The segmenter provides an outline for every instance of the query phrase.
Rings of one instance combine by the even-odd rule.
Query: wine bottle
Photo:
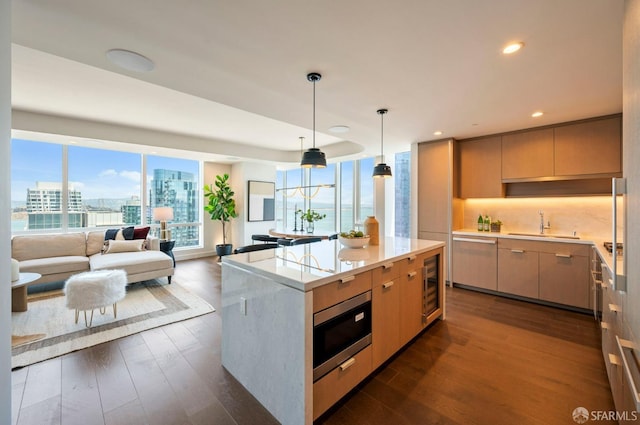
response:
[[[483,223],[483,227],[484,231],[490,231],[490,217],[487,215],[485,215]]]
[[[480,214],[478,218],[478,225],[477,230],[479,231],[483,231],[484,229],[484,223],[482,215]]]

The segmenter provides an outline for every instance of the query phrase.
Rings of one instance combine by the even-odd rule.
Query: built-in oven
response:
[[[314,382],[349,359],[365,347],[371,344],[372,320],[371,315],[371,291],[367,291],[314,314],[313,319],[313,378]]]

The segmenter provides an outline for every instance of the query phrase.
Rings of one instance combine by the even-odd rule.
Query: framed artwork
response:
[[[275,182],[254,181],[250,180],[248,182],[248,221],[275,221]]]

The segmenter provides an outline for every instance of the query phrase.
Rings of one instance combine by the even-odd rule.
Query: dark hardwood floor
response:
[[[600,348],[599,329],[589,316],[455,288],[447,290],[447,321],[438,321],[319,420],[323,424],[572,424],[571,412],[580,405],[590,410],[614,410]],[[220,267],[213,258],[178,262],[174,283],[188,288],[212,304],[218,312],[144,332],[13,371],[12,376],[13,424],[114,424],[273,424],[278,422],[220,365],[221,308],[220,291]]]

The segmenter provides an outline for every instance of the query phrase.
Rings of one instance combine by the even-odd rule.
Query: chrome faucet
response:
[[[541,235],[544,234],[544,230],[546,229],[550,229],[551,228],[550,221],[547,222],[547,225],[544,224],[544,212],[541,210],[538,211],[538,212],[540,216],[540,233]]]

